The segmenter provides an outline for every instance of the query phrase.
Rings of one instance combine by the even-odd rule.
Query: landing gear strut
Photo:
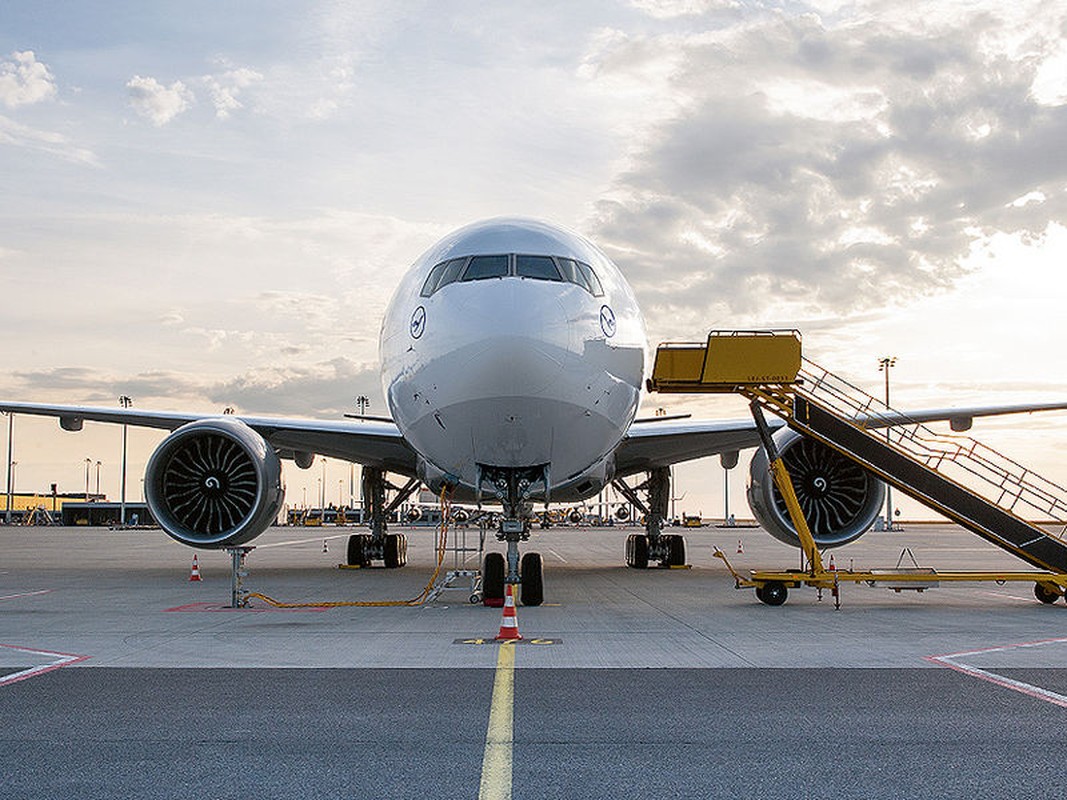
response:
[[[644,514],[646,534],[632,534],[627,537],[625,552],[626,566],[637,569],[647,568],[650,561],[659,561],[663,567],[684,566],[686,562],[686,544],[683,536],[675,534],[662,534],[662,528],[668,512],[670,492],[670,468],[664,467],[650,470],[645,481],[633,488],[620,479],[614,480],[612,486]],[[647,503],[642,498],[640,493],[644,493]]]
[[[503,604],[506,583],[519,587],[522,605],[535,606],[543,603],[543,561],[538,553],[527,553],[520,558],[519,543],[529,540],[532,516],[531,487],[538,482],[543,482],[547,491],[548,481],[544,468],[520,468],[490,467],[479,465],[480,485],[491,489],[502,503],[503,511],[496,537],[507,544],[506,556],[499,553],[490,553],[485,556],[482,587],[484,604],[492,606]]]
[[[364,519],[369,521],[370,532],[350,535],[347,547],[347,565],[364,567],[369,566],[372,560],[381,560],[386,568],[398,568],[407,564],[407,537],[403,534],[391,534],[387,531],[389,518],[419,485],[418,479],[412,478],[402,487],[395,486],[385,479],[385,470],[365,466],[362,471],[362,484],[364,503]],[[391,503],[386,504],[386,490],[398,492]]]

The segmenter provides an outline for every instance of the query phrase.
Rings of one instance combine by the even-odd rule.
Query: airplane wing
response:
[[[760,443],[753,420],[685,420],[652,417],[633,423],[616,451],[616,474],[623,477],[658,467],[664,467],[690,460],[756,447]],[[981,407],[931,409],[902,412],[895,411],[864,415],[855,421],[867,427],[883,427],[943,421],[948,421],[955,432],[969,430],[975,417],[993,416],[1067,409],[1067,403],[1045,403]],[[774,431],[786,425],[781,419],[770,418],[767,423]]]
[[[694,459],[756,447],[760,442],[754,421],[750,418],[737,420],[678,420],[661,422],[653,418],[647,421],[633,423],[615,452],[616,474],[621,477]],[[768,419],[769,426],[775,430],[786,425],[780,419]]]
[[[233,415],[262,436],[285,458],[292,458],[296,452],[314,453],[381,468],[395,473],[414,476],[416,467],[416,454],[406,442],[395,423],[376,420],[355,420],[331,421]],[[83,406],[69,406],[28,403],[0,403],[0,412],[59,418],[61,427],[67,430],[79,430],[83,421],[114,423],[172,431],[190,422],[220,416],[216,415]]]

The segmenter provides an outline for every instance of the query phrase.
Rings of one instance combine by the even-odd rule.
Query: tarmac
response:
[[[1059,777],[1067,702],[1067,603],[1040,604],[1028,583],[949,584],[921,593],[843,585],[840,610],[812,589],[794,589],[783,607],[765,607],[750,590],[739,590],[712,548],[719,546],[739,569],[797,567],[797,553],[755,528],[686,529],[690,569],[635,571],[621,565],[625,528],[536,530],[526,547],[545,557],[545,605],[517,609],[523,645],[497,645],[501,610],[470,604],[467,582],[421,606],[273,609],[257,599],[249,609],[230,610],[230,563],[225,552],[197,551],[202,582],[189,581],[193,552],[157,531],[0,527],[0,797],[112,796],[204,797],[409,797],[418,795],[543,797],[754,796],[798,797],[1035,796]],[[410,565],[401,570],[337,570],[350,528],[273,528],[254,542],[244,586],[286,602],[401,600],[419,595],[434,565],[432,530],[408,529]],[[834,553],[838,568],[892,567],[907,547],[920,565],[946,569],[1026,570],[1027,566],[952,525],[915,525],[900,532],[873,532]],[[507,774],[490,768],[492,747],[507,748]],[[507,736],[496,736],[494,719],[508,710]],[[475,567],[447,558],[443,569]]]

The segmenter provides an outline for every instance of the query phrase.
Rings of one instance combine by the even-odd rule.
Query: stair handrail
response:
[[[980,491],[985,499],[1014,516],[1018,516],[1014,509],[1020,502],[1064,525],[1063,530],[1053,536],[1067,540],[1067,489],[969,436],[936,432],[918,421],[909,421],[906,413],[897,411],[869,393],[804,357],[797,394],[809,396],[842,416],[849,424],[872,435],[884,432],[887,445],[947,477],[943,467],[948,462],[999,492],[997,500]],[[1006,497],[1012,500],[1009,506],[1003,503]]]

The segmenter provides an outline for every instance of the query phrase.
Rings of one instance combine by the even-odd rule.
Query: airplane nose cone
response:
[[[475,321],[482,334],[469,350],[463,372],[471,384],[479,386],[486,395],[504,397],[536,397],[552,391],[553,385],[558,385],[567,355],[571,348],[571,327],[567,323],[565,310],[557,295],[550,292],[525,292],[519,300],[511,295],[523,286],[510,282],[499,287],[500,298],[493,298],[498,292],[486,293],[482,302],[467,304],[461,313],[467,320]]]

